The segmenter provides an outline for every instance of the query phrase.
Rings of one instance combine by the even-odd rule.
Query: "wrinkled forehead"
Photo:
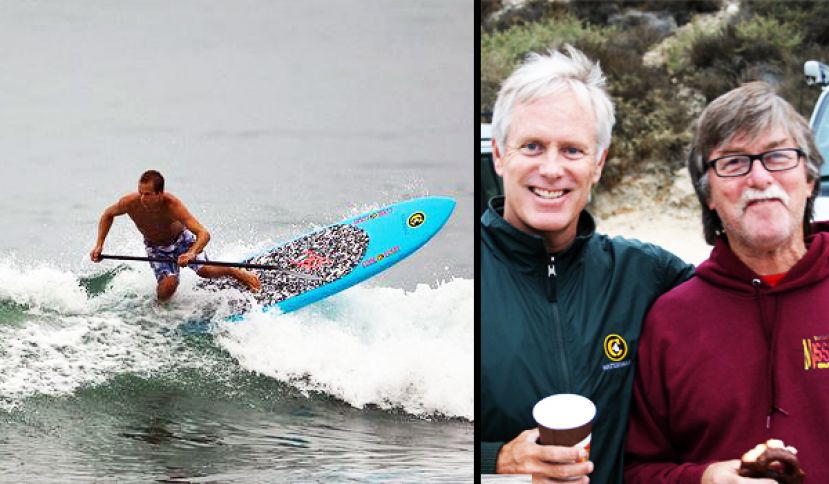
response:
[[[562,99],[571,99],[578,103],[584,110],[592,113],[593,109],[593,104],[588,89],[584,84],[571,80],[562,80],[540,87],[537,90],[528,92],[517,100],[517,104],[531,104],[535,102],[542,102],[551,98]]]
[[[743,129],[737,131],[732,135],[713,147],[711,153],[739,151],[752,151],[772,149],[783,146],[788,146],[793,147],[794,138],[790,132],[781,125],[774,125],[759,130]]]
[[[546,92],[542,95],[539,95],[516,102],[513,108],[511,124],[508,131],[512,132],[516,126],[525,126],[528,122],[537,123],[539,118],[545,118],[549,115],[556,115],[565,112],[570,112],[587,122],[595,128],[597,122],[595,112],[589,95],[583,90],[565,88]]]

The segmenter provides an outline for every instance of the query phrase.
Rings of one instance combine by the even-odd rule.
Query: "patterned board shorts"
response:
[[[145,240],[145,246],[148,256],[152,258],[166,258],[174,261],[191,247],[196,240],[195,236],[191,231],[184,229],[174,243],[166,246],[160,246],[154,245]],[[154,271],[157,281],[161,281],[164,278],[170,275],[179,276],[180,268],[176,262],[149,262]],[[194,260],[205,261],[209,260],[204,252],[200,252]],[[187,266],[196,272],[204,265],[192,263]]]

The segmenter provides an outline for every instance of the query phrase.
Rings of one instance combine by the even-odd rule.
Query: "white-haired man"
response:
[[[657,246],[596,234],[594,220],[585,209],[593,186],[599,181],[608,151],[615,113],[599,66],[568,45],[565,52],[550,51],[547,55],[532,54],[502,85],[493,113],[493,153],[496,170],[504,182],[504,198],[493,198],[481,220],[481,422],[480,464],[482,473],[530,473],[536,481],[563,479],[586,483],[588,473],[595,483],[621,483],[623,444],[633,376],[632,359],[644,313],[658,296],[691,276],[694,268]],[[538,433],[531,414],[533,405],[542,398],[557,393],[578,393],[592,399],[597,407],[588,458],[576,447],[537,445]]]

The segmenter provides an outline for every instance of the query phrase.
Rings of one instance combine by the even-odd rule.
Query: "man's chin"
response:
[[[511,210],[507,207],[504,214],[505,219],[514,226],[525,231],[540,234],[546,234],[558,232],[566,229],[578,216],[578,214],[573,215],[569,213],[570,211],[557,210],[548,212],[536,210]]]
[[[784,209],[779,208],[772,210],[754,211],[748,210],[742,217],[739,224],[744,232],[748,234],[763,234],[764,239],[773,234],[790,234],[792,227],[796,226],[790,213]]]
[[[790,244],[795,235],[792,230],[781,227],[771,227],[767,226],[758,230],[748,229],[746,233],[749,235],[744,239],[744,243],[753,249],[763,251],[772,251]],[[726,231],[727,235],[730,232]]]
[[[528,218],[526,225],[535,232],[540,234],[555,233],[565,230],[570,224],[570,220],[559,215],[551,216],[548,214],[542,214]]]

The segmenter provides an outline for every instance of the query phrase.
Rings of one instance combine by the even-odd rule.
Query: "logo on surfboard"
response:
[[[400,248],[399,246],[394,246],[394,247],[376,255],[361,263],[363,267],[367,267],[381,261],[390,256],[399,252]]]
[[[392,211],[392,207],[388,207],[373,213],[363,216],[357,218],[352,222],[355,226],[365,222],[376,219],[383,216],[390,214]]]
[[[407,221],[407,225],[412,228],[417,228],[425,222],[425,214],[422,212],[415,212],[414,214],[410,215]]]
[[[324,266],[329,266],[333,263],[330,259],[319,254],[310,249],[306,249],[297,259],[290,261],[295,267],[313,270],[316,270]]]

